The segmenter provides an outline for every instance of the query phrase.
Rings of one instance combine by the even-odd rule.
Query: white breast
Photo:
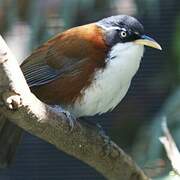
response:
[[[95,74],[93,82],[87,89],[83,90],[84,95],[82,99],[75,102],[73,106],[66,107],[67,109],[77,117],[86,116],[91,116],[97,114],[101,114],[111,110],[120,102],[125,95],[130,85],[132,77],[134,76],[139,67],[140,61],[143,55],[144,47],[140,45],[136,45],[133,43],[122,43],[124,44],[119,43],[113,47],[109,56],[110,58],[107,59],[107,65],[105,69],[97,71]]]

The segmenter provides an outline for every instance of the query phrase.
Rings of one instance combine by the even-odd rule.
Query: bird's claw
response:
[[[65,110],[61,107],[57,105],[53,105],[55,106],[50,106],[52,107],[54,111],[59,112],[64,114],[66,118],[65,119],[67,122],[68,120],[68,123],[70,131],[72,131],[74,128],[76,121],[75,115],[74,117],[72,114],[69,114],[71,113]]]
[[[111,141],[110,137],[106,135],[106,132],[101,125],[102,124],[96,123],[96,127],[97,127],[101,135],[104,139],[103,150],[103,155],[105,156],[109,156],[107,155],[111,154],[111,150],[110,145],[111,147]]]
[[[109,156],[107,155],[111,154],[111,147],[110,149],[111,144],[111,140],[109,136],[107,136],[105,131],[100,124],[96,124],[97,127],[99,128],[101,136],[104,138],[103,153],[105,156]]]
[[[102,136],[106,136],[106,132],[103,128],[101,124],[97,123],[96,122],[96,126],[100,132]]]
[[[69,125],[70,131],[73,131],[76,121],[76,118],[71,114],[67,111],[63,110],[62,112],[67,118]]]

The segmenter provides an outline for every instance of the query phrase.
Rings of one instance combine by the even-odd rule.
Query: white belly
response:
[[[107,59],[107,67],[103,70],[98,70],[95,74],[93,82],[89,88],[83,90],[84,97],[80,100],[77,99],[73,106],[65,107],[77,117],[86,116],[91,116],[97,114],[101,114],[111,110],[120,102],[127,92],[131,82],[132,77],[134,76],[139,67],[140,61],[143,54],[144,48],[143,46],[136,45],[132,43],[125,43],[127,46],[123,46],[120,44],[115,45],[112,49],[111,53],[108,57],[117,57],[115,58],[111,58]]]

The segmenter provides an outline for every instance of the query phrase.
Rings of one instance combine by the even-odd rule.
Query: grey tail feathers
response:
[[[14,124],[7,120],[2,116],[0,116],[0,168],[5,168],[7,167],[12,163],[15,158],[16,151],[21,139],[23,130]]]

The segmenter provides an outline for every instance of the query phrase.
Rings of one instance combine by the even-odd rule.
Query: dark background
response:
[[[7,42],[20,62],[34,49],[55,34],[71,27],[96,21],[110,15],[123,14],[128,14],[137,17],[143,24],[146,32],[154,38],[162,45],[163,51],[161,52],[153,49],[147,48],[140,68],[132,83],[131,87],[128,93],[121,103],[111,112],[98,117],[91,117],[90,120],[100,123],[110,137],[135,159],[142,168],[145,169],[149,176],[156,177],[162,177],[171,170],[170,166],[163,148],[157,139],[161,134],[161,129],[160,125],[163,116],[167,119],[169,126],[178,146],[180,145],[180,136],[178,133],[180,122],[179,123],[180,99],[179,87],[180,77],[180,0],[77,0],[0,0],[0,33],[6,38]],[[0,170],[0,180],[19,180],[23,179],[30,180],[52,179],[67,180],[93,179],[100,180],[104,179],[100,174],[87,165],[57,150],[51,145],[29,134],[25,134],[19,147],[14,164],[8,169],[4,170]]]

